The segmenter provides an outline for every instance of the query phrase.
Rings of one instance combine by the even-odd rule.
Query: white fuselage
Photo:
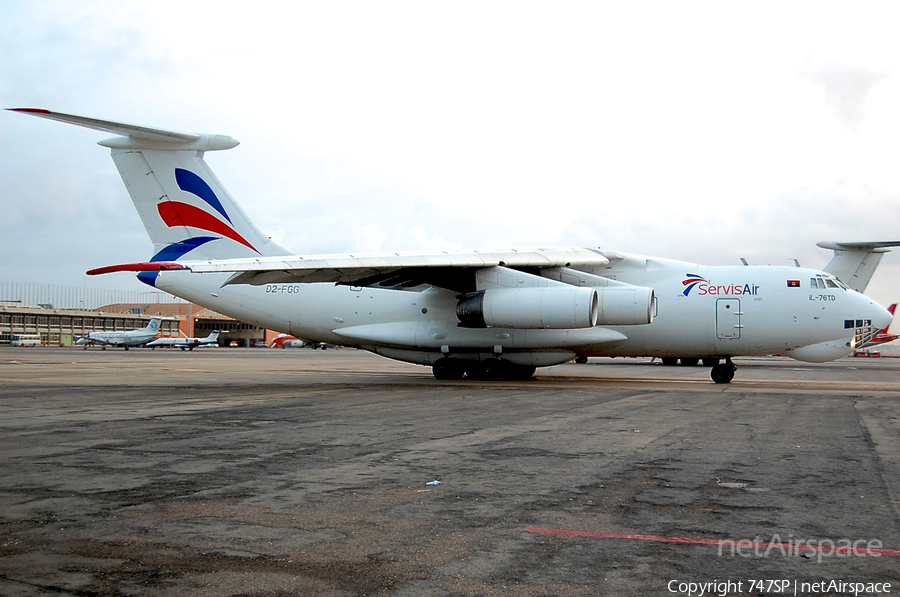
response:
[[[34,108],[18,108],[16,112],[111,133],[116,137],[104,140],[155,249],[148,262],[112,265],[88,271],[90,275],[134,270],[145,283],[244,321],[313,341],[359,347],[392,358],[431,366],[437,379],[530,377],[536,368],[594,355],[658,356],[688,364],[707,357],[713,362],[711,376],[716,383],[729,383],[735,374],[731,356],[784,353],[801,360],[828,361],[849,353],[891,322],[889,312],[826,272],[788,267],[713,267],[580,247],[393,252],[294,256],[253,225],[203,160],[205,152],[233,148],[239,143],[229,136],[177,132]],[[868,243],[822,243],[837,254],[828,268],[863,290],[886,247],[900,245],[892,241]]]
[[[314,341],[360,347],[392,358],[429,365],[446,353],[478,358],[499,354],[517,364],[547,366],[582,356],[636,356],[723,357],[785,353],[803,360],[829,360],[852,352],[851,345],[859,327],[879,326],[885,310],[860,293],[841,287],[818,288],[810,282],[823,272],[802,268],[774,266],[709,266],[631,255],[626,255],[589,273],[633,285],[651,287],[655,292],[654,320],[649,324],[568,329],[461,328],[456,313],[457,293],[432,287],[399,290],[314,283],[222,286],[228,275],[162,271],[156,287],[245,321]]]
[[[141,329],[124,332],[91,332],[77,341],[76,344],[92,344],[118,346],[134,346],[148,343],[156,337],[156,330],[149,330]]]
[[[158,338],[145,345],[150,348],[163,347],[169,347],[185,349],[190,349],[207,346],[217,345],[218,341],[218,333],[204,338],[188,337],[166,337]]]

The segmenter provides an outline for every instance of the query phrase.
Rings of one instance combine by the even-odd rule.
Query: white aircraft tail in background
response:
[[[817,242],[818,247],[834,250],[834,256],[831,262],[822,270],[834,275],[842,280],[851,288],[861,293],[865,291],[884,255],[889,252],[889,247],[895,247],[900,246],[900,241],[886,241],[882,242]]]
[[[890,323],[891,313],[845,283],[864,289],[877,265],[886,248],[900,243],[823,243],[840,252],[826,270],[778,266],[712,266],[587,247],[559,247],[331,255],[290,255],[260,232],[243,213],[205,163],[204,152],[235,147],[238,141],[226,136],[185,133],[114,122],[27,107],[16,112],[95,129],[117,135],[99,143],[109,149],[155,248],[148,262],[114,265],[93,270],[89,274],[132,271],[144,282],[237,319],[315,342],[352,346],[395,359],[430,366],[437,379],[527,379],[539,368],[594,356],[653,356],[665,364],[708,365],[715,383],[729,383],[734,377],[733,357],[782,353],[803,361],[822,362],[849,355]]]

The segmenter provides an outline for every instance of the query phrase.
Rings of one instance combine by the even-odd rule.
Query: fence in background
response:
[[[125,303],[185,303],[186,301],[158,290],[134,291],[69,286],[24,282],[0,281],[0,305],[28,307],[40,306],[53,309],[68,309],[95,310],[105,305]]]

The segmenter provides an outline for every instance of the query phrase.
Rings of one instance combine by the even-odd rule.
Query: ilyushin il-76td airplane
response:
[[[233,149],[239,142],[229,136],[183,133],[30,108],[13,111],[112,133],[115,137],[98,142],[108,148],[155,248],[149,261],[92,269],[89,274],[132,271],[146,284],[244,321],[311,341],[358,347],[393,359],[429,366],[437,379],[528,379],[540,368],[592,356],[655,356],[667,364],[707,364],[716,383],[729,383],[736,373],[732,357],[781,353],[803,361],[824,362],[850,354],[891,322],[891,314],[862,293],[884,251],[900,243],[819,243],[836,254],[825,271],[788,266],[710,266],[585,247],[312,255],[292,255],[261,233],[235,203],[203,159],[206,151]]]

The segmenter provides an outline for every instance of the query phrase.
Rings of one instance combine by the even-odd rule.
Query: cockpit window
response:
[[[854,320],[845,320],[844,325],[844,329],[861,328],[872,328],[872,321],[868,319],[860,319]]]
[[[837,278],[830,275],[818,274],[810,280],[810,287],[813,289],[840,288],[846,290],[850,288]]]

